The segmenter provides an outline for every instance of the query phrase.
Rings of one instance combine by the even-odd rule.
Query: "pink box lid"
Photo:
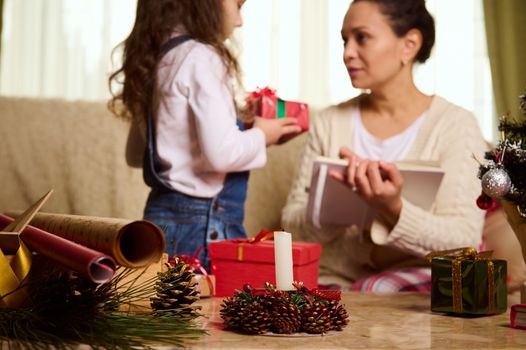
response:
[[[209,255],[211,260],[227,260],[257,262],[263,262],[270,263],[274,261],[274,241],[262,241],[255,243],[241,243],[237,240],[224,240],[209,243]],[[294,266],[301,266],[318,260],[321,253],[321,245],[317,243],[297,242],[293,242],[292,246],[293,262]]]

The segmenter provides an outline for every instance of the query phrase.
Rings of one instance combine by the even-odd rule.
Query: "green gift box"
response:
[[[502,313],[507,310],[507,288],[506,284],[507,264],[505,260],[491,259],[491,252],[485,252],[477,253],[474,248],[462,248],[453,250],[431,253],[427,258],[431,261],[432,271],[431,311],[436,312],[464,315],[489,315]]]

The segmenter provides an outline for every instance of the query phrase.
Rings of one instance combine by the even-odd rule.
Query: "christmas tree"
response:
[[[482,182],[483,193],[477,202],[481,208],[486,209],[490,206],[491,198],[498,199],[503,199],[516,205],[518,211],[521,217],[526,218],[526,93],[520,97],[520,107],[524,116],[523,120],[519,122],[510,122],[503,118],[499,121],[499,130],[501,134],[501,139],[495,149],[487,152],[485,155],[486,163],[481,165],[479,171],[479,177]]]

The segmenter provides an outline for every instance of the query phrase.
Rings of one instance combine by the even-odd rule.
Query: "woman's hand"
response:
[[[296,133],[301,132],[301,127],[297,125],[297,118],[291,118],[269,119],[260,117],[255,117],[255,119],[253,127],[259,128],[264,132],[266,141],[266,145],[269,146],[278,143],[281,137],[287,134]]]
[[[395,165],[387,162],[362,159],[353,152],[347,148],[343,147],[340,151],[340,156],[349,161],[345,174],[332,171],[328,174],[332,177],[346,184],[358,193],[370,206],[378,211],[390,224],[395,225],[398,220],[402,207],[401,193],[403,185],[403,179],[399,171]]]
[[[354,190],[356,187],[355,176],[357,167],[364,159],[360,157],[348,148],[345,147],[340,148],[339,157],[342,159],[347,159],[348,163],[347,169],[345,175],[334,171],[330,171],[329,175],[338,180],[345,183]]]
[[[388,221],[394,225],[398,220],[402,207],[401,193],[403,185],[403,179],[401,174],[394,164],[381,161],[372,161],[366,160],[358,165],[355,177],[356,185],[356,189],[360,196],[366,200],[371,207],[375,209],[385,217]]]

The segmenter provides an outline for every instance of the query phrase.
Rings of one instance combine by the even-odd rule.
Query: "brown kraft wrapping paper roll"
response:
[[[165,244],[163,232],[159,227],[148,221],[142,220],[133,221],[122,219],[74,215],[43,213],[37,213],[30,223],[33,226],[56,235],[112,256],[119,265],[134,268],[143,267],[159,260],[164,252]],[[6,214],[15,217],[21,213],[10,212]]]
[[[28,225],[19,236],[31,250],[44,256],[59,264],[65,269],[77,272],[88,278],[95,283],[105,283],[110,281],[114,274],[116,269],[115,262],[110,256],[86,247],[40,229]],[[11,217],[0,214],[0,227],[4,228],[15,220]],[[8,251],[17,249],[18,239],[13,242],[15,246],[6,247]]]

